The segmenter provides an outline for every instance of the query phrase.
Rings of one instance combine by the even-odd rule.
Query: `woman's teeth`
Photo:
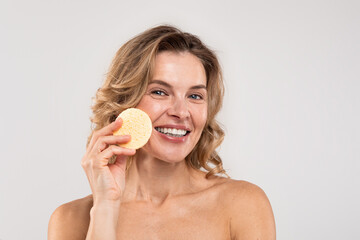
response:
[[[186,135],[187,131],[182,129],[168,128],[162,128],[156,127],[155,129],[160,132],[167,135],[174,137],[182,137]]]

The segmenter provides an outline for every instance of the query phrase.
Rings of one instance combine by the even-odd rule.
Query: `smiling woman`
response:
[[[86,152],[81,162],[90,184],[92,195],[62,205],[55,210],[50,219],[48,239],[275,239],[275,224],[270,204],[264,192],[257,186],[248,182],[230,179],[219,175],[226,174],[222,166],[222,160],[215,150],[222,142],[224,133],[214,118],[221,107],[224,92],[220,65],[215,54],[200,41],[198,37],[171,26],[160,26],[148,30],[125,43],[116,54],[106,80],[96,95],[92,120],[95,127],[88,140]],[[153,128],[149,141],[137,151],[116,145],[128,142],[132,136],[113,136],[113,132],[121,127],[121,119],[115,120],[119,113],[131,107],[141,109],[149,115]]]
[[[94,130],[98,130],[110,123],[114,121],[119,113],[128,108],[137,106],[147,90],[150,80],[154,83],[162,82],[163,87],[169,87],[168,79],[158,78],[166,71],[172,74],[169,78],[175,79],[181,70],[184,78],[189,69],[195,76],[189,76],[188,81],[199,81],[200,76],[205,79],[199,87],[195,85],[190,87],[197,89],[205,87],[207,96],[206,101],[208,107],[207,122],[197,147],[187,156],[186,161],[187,164],[197,169],[202,167],[208,171],[208,176],[220,173],[226,174],[222,166],[222,162],[215,150],[223,140],[224,133],[215,119],[216,115],[220,110],[224,93],[224,89],[221,69],[217,58],[213,52],[209,49],[195,36],[188,33],[184,33],[174,27],[168,26],[161,26],[148,30],[132,39],[126,43],[119,49],[114,58],[107,78],[104,84],[98,91],[93,108],[94,115],[92,121],[96,126]],[[189,58],[192,62],[182,66],[182,70],[177,64],[182,64],[187,61],[179,62],[162,66],[156,65],[156,60],[165,52],[178,53],[178,55],[191,54]],[[129,158],[127,166],[128,168],[133,158]],[[184,79],[176,79],[181,82]],[[89,144],[92,134],[88,140]],[[208,165],[212,163],[215,167]],[[197,65],[190,65],[195,62]],[[156,66],[158,71],[162,72],[155,71]]]
[[[199,59],[189,52],[182,52],[178,53],[170,51],[165,51],[160,53],[156,56],[153,76],[149,83],[148,88],[137,107],[147,112],[152,120],[155,130],[147,145],[139,151],[145,151],[159,159],[169,162],[179,162],[186,158],[196,145],[204,129],[207,118],[207,103],[206,98],[207,94],[206,85],[206,75],[203,66]]]

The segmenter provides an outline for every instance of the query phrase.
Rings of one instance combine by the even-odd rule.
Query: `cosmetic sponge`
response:
[[[152,132],[152,125],[150,117],[143,111],[139,109],[135,108],[128,108],[119,114],[117,118],[121,118],[123,121],[122,126],[118,130],[113,133],[113,135],[131,135],[131,140],[128,142],[123,144],[119,144],[119,146],[124,147],[131,149],[138,149],[142,147],[146,144],[150,137]]]

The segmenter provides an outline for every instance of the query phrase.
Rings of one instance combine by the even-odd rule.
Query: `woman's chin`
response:
[[[152,149],[150,150],[145,147],[141,149],[140,149],[139,153],[142,155],[146,155],[150,157],[155,158],[162,161],[169,163],[176,163],[184,161],[187,155],[181,154],[180,155],[178,150],[171,151],[171,149],[156,151]]]

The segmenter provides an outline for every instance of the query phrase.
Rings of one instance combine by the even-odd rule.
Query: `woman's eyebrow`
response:
[[[173,88],[173,86],[164,81],[160,80],[152,80],[149,84],[149,85],[152,84],[159,84],[169,88]],[[200,85],[195,85],[189,88],[192,89],[205,89],[206,91],[206,86],[202,84],[198,84]]]
[[[203,89],[207,90],[206,86],[202,84],[198,85],[196,85],[191,87],[190,89]]]
[[[151,80],[149,84],[149,85],[152,84],[159,84],[169,88],[172,88],[172,86],[166,82],[161,80]]]

